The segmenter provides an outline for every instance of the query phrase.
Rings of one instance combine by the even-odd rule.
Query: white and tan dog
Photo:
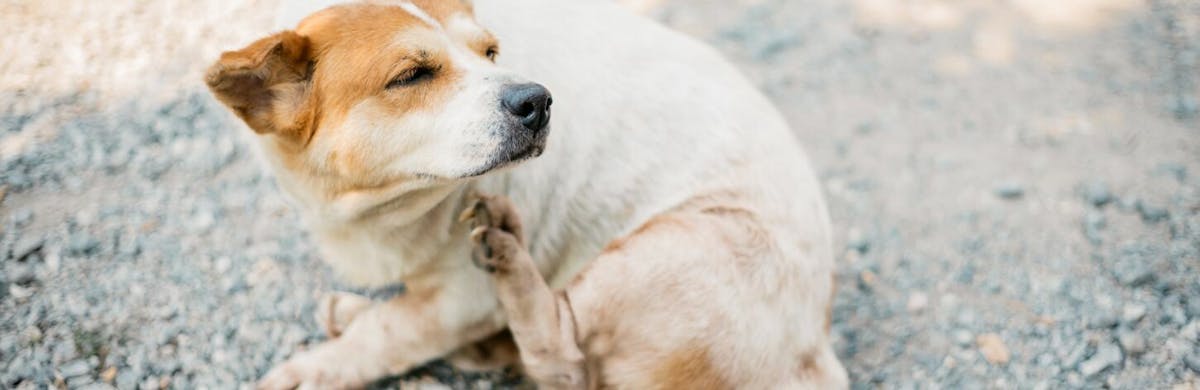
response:
[[[479,342],[512,326],[526,372],[544,387],[604,387],[644,389],[743,388],[845,388],[846,375],[828,343],[833,265],[829,222],[818,183],[790,130],[773,106],[711,48],[604,1],[516,0],[396,0],[347,4],[316,11],[294,27],[223,55],[206,76],[211,90],[258,134],[256,138],[281,187],[293,197],[329,265],[346,281],[371,289],[404,282],[406,293],[383,302],[343,293],[324,301],[318,314],[332,339],[275,367],[259,385],[268,389],[359,387]],[[476,240],[485,245],[481,261],[499,269],[490,275],[472,265],[471,225],[456,222],[462,209],[475,210]],[[309,13],[320,1],[289,5],[290,13]]]

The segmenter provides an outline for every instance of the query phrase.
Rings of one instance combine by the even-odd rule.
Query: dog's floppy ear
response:
[[[274,134],[279,136],[303,138],[308,129],[311,113],[307,106],[311,74],[310,40],[291,31],[285,31],[261,39],[240,50],[223,53],[218,61],[208,70],[205,81],[217,99],[226,105],[252,129],[259,134]]]

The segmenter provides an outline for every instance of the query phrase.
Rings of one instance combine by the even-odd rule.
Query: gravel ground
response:
[[[834,318],[837,348],[857,388],[1200,388],[1200,2],[1184,0],[959,1],[911,0],[641,0],[630,5],[725,52],[782,108],[810,150],[824,180],[842,254]],[[48,1],[0,1],[0,111],[0,388],[243,388],[297,348],[322,339],[310,317],[316,296],[339,286],[327,276],[289,206],[241,139],[247,133],[201,89],[199,72],[220,52],[269,32],[273,1],[191,2],[179,0]],[[512,387],[521,381],[503,373],[463,374],[436,363],[386,387]]]

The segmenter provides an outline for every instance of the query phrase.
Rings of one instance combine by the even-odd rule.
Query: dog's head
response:
[[[545,146],[552,99],[544,87],[526,80],[494,63],[500,49],[494,36],[475,22],[470,4],[461,0],[396,0],[336,6],[310,15],[294,29],[265,37],[240,50],[225,52],[207,73],[206,81],[212,92],[254,131],[274,140],[286,170],[325,182],[334,192],[376,189],[402,182],[447,182],[472,177],[539,155]]]

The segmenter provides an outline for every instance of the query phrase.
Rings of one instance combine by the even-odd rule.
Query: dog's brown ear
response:
[[[206,83],[217,99],[226,105],[252,129],[259,134],[273,134],[289,137],[301,137],[307,130],[310,119],[306,109],[311,75],[311,53],[308,39],[291,31],[285,31],[259,40],[240,50],[222,53],[221,57],[206,73]]]

